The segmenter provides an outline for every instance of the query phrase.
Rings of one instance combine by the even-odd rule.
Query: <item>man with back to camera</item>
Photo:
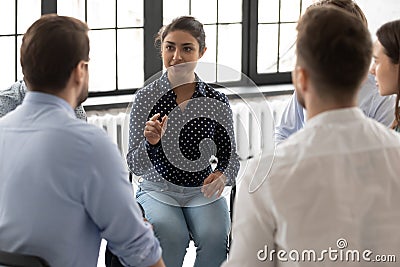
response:
[[[357,105],[358,91],[367,74],[372,54],[372,42],[367,28],[357,18],[339,8],[326,6],[309,8],[298,23],[296,48],[297,60],[292,76],[299,103],[307,110],[307,123],[304,128],[293,135],[276,148],[275,158],[268,176],[260,177],[253,173],[244,178],[239,190],[233,223],[233,240],[229,260],[223,267],[292,266],[382,266],[397,266],[395,262],[379,262],[377,256],[383,255],[399,257],[400,240],[397,234],[400,229],[400,211],[397,206],[400,201],[400,136],[394,131],[367,117]]]
[[[107,239],[110,250],[127,266],[165,266],[161,257],[161,248],[152,231],[151,226],[143,221],[140,210],[134,199],[132,188],[127,178],[128,174],[118,149],[101,129],[76,119],[74,109],[87,99],[88,91],[88,73],[89,49],[88,28],[86,24],[74,18],[47,14],[35,22],[24,35],[21,47],[21,63],[25,81],[29,89],[21,106],[0,119],[0,154],[4,156],[0,162],[0,250],[36,255],[42,257],[52,266],[96,266],[98,257],[101,238]]]
[[[391,125],[394,119],[395,96],[380,96],[373,77],[372,75],[368,75],[359,92],[357,102],[359,106],[365,115],[378,121],[387,126]],[[284,110],[279,122],[275,128],[275,143],[278,144],[285,140],[292,134],[304,127],[305,122],[306,112],[297,99],[296,93],[295,91]],[[359,6],[352,0],[321,0],[314,3],[312,6],[325,6],[325,5],[338,7],[351,13],[361,20],[368,27],[367,19]]]

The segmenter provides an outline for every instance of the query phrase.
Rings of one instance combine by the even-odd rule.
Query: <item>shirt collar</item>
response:
[[[324,125],[332,123],[336,124],[338,123],[342,123],[361,119],[365,116],[361,109],[358,107],[353,107],[349,108],[345,108],[326,111],[319,114],[318,114],[310,119],[309,119],[305,125],[305,127],[313,127],[319,125]]]
[[[197,92],[198,93],[205,97],[206,97],[206,89],[207,84],[201,80],[197,74],[195,72],[195,80],[196,84],[195,93]],[[162,88],[166,88],[166,90],[171,91],[172,91],[171,85],[168,79],[167,71],[161,76],[160,80],[161,84],[165,86],[161,86]]]
[[[206,92],[205,87],[208,85],[200,79],[197,74],[195,74],[196,86],[196,92],[200,93],[202,96],[206,97]]]
[[[24,102],[45,105],[54,105],[63,109],[70,115],[74,116],[75,118],[75,113],[72,107],[63,99],[57,96],[50,94],[41,92],[33,91],[27,91],[26,95],[24,99]]]

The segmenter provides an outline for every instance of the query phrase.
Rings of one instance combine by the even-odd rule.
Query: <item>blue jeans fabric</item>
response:
[[[178,187],[166,182],[157,183],[146,181],[141,183],[137,195],[137,200],[144,208],[146,217],[153,226],[155,234],[159,240],[163,251],[162,256],[167,267],[181,267],[191,238],[194,242],[196,247],[196,258],[194,267],[219,267],[226,259],[227,255],[228,237],[230,229],[230,220],[228,208],[225,198],[221,197],[217,199],[210,200],[204,197],[199,188]]]

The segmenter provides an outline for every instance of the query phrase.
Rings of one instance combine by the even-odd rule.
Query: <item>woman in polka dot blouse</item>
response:
[[[203,25],[192,17],[178,17],[170,24],[160,30],[156,40],[160,45],[161,54],[166,71],[157,80],[138,91],[132,106],[130,117],[130,126],[129,149],[127,156],[127,161],[131,171],[141,178],[137,195],[137,200],[144,208],[146,216],[152,225],[161,245],[166,266],[177,267],[182,265],[190,239],[194,241],[197,248],[195,267],[208,267],[219,266],[226,259],[228,237],[230,226],[229,212],[225,198],[220,196],[226,185],[233,185],[240,166],[236,152],[233,128],[232,112],[227,97],[201,80],[194,71],[198,60],[202,57],[206,50]],[[211,156],[215,156],[217,163],[214,169],[210,163]]]

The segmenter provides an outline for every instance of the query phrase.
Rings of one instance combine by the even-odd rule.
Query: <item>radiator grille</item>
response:
[[[263,151],[274,149],[273,137],[274,121],[280,118],[281,113],[287,102],[283,100],[278,100],[269,102],[271,108],[270,112],[268,104],[264,101],[255,100],[246,102],[242,100],[233,100],[230,102],[233,113],[234,128],[238,154],[241,160],[245,160]],[[88,117],[88,122],[104,129],[115,143],[123,154],[127,153],[128,146],[129,122],[129,115],[122,112],[115,115],[108,114],[102,115],[92,115]]]

